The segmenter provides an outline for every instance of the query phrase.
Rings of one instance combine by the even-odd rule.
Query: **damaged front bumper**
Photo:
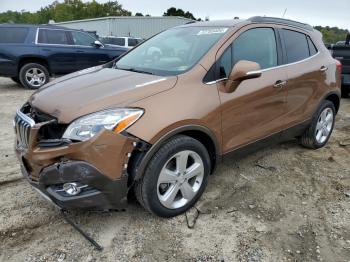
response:
[[[127,169],[130,158],[137,145],[138,140],[132,137],[126,136],[105,130],[91,139],[83,142],[57,143],[57,139],[53,141],[47,139],[43,142],[41,131],[54,121],[35,122],[30,120],[30,115],[23,112],[17,112],[14,124],[16,132],[15,152],[21,164],[22,174],[26,177],[30,184],[41,192],[61,208],[68,209],[108,210],[113,209],[125,209],[127,202],[128,180],[128,174]],[[64,185],[68,183],[76,183],[79,187],[79,193],[75,195],[68,194],[64,189]]]
[[[81,161],[68,161],[61,163],[56,163],[43,169],[40,175],[39,181],[31,180],[29,175],[23,165],[22,168],[22,173],[29,183],[52,201],[56,205],[64,209],[76,209],[99,210],[105,210],[116,209],[120,210],[125,208],[127,203],[127,176],[124,176],[116,180],[112,180],[102,174],[94,167],[88,163]],[[82,185],[82,189],[79,194],[72,196],[66,193],[63,189],[63,185],[67,183],[78,183]]]

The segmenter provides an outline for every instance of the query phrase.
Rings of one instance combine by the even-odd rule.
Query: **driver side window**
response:
[[[71,33],[74,45],[87,46],[91,47],[95,40],[94,38],[84,33],[75,31],[71,31]]]
[[[278,64],[277,47],[275,33],[274,29],[270,28],[255,28],[244,32],[231,44],[208,72],[207,76],[204,78],[204,82],[211,82],[209,81],[224,79],[228,77],[234,65],[241,60],[246,60],[258,63],[261,67],[261,69],[265,69],[277,66]]]

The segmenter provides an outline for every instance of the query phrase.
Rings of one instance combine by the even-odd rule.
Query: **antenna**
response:
[[[284,18],[286,13],[288,9],[286,8],[284,11],[283,16],[282,14],[282,18]]]

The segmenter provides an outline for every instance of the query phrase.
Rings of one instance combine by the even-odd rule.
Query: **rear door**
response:
[[[20,55],[27,52],[28,49],[33,51],[33,48],[28,46],[25,42],[28,37],[29,29],[28,27],[5,26],[1,26],[0,29],[0,75],[7,76],[18,76],[18,70],[17,66]]]
[[[75,54],[73,49],[69,42],[69,37],[65,30],[57,29],[47,29],[39,28],[36,43],[40,48],[40,54],[47,59],[50,68],[50,72],[56,74],[64,74],[69,73],[75,71]]]
[[[320,96],[324,93],[324,84],[328,67],[327,61],[323,61],[322,57],[317,49],[310,36],[305,32],[287,28],[281,28],[280,33],[283,40],[285,53],[284,62],[288,76],[288,82],[285,88],[287,92],[287,112],[284,122],[289,127],[301,124],[311,117],[319,101]]]
[[[104,47],[95,46],[94,43],[97,40],[90,35],[84,32],[74,31],[69,31],[69,35],[70,35],[74,50],[75,50],[75,56],[76,70],[80,70],[91,67],[106,63],[111,60],[110,55],[102,48]]]
[[[216,81],[221,103],[223,146],[224,154],[242,146],[256,141],[277,133],[283,129],[283,119],[286,112],[286,91],[277,84],[282,83],[287,79],[286,69],[278,67],[280,63],[280,52],[281,46],[277,31],[269,25],[265,27],[255,27],[243,29],[233,41],[230,46],[224,46],[225,50],[221,56],[217,59],[217,67],[218,75]],[[262,69],[262,74],[260,78],[245,80],[239,86],[233,93],[226,93],[221,91],[233,66],[240,60],[246,60],[259,63]]]

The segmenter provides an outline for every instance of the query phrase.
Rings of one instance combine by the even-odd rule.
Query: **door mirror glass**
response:
[[[257,78],[261,76],[262,72],[261,73],[261,68],[259,64],[255,62],[244,60],[240,60],[242,61],[237,62],[233,68],[224,87],[224,91],[228,93],[235,91],[241,82],[248,79]]]

